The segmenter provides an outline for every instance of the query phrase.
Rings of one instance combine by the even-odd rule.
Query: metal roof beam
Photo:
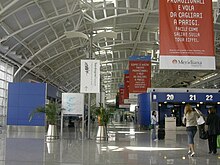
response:
[[[45,50],[49,47],[54,44],[66,36],[63,35],[58,38],[54,40],[40,50],[27,59],[26,62],[23,63],[22,66],[21,65],[15,73],[14,76],[16,76],[21,69],[30,61],[40,53]],[[24,78],[24,77],[25,76],[21,77]]]
[[[18,2],[20,1],[18,0],[14,0],[6,6],[1,10],[0,11],[0,15],[1,15],[5,12],[11,8]]]

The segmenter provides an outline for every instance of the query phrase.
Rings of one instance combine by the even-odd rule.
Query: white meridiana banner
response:
[[[216,69],[215,64],[215,57],[213,56],[207,56],[209,57],[201,56],[160,56],[160,63],[159,68],[162,69],[175,69],[179,70],[183,69],[188,70],[214,70]]]
[[[81,60],[81,70],[80,87],[80,93],[100,93],[100,60]]]

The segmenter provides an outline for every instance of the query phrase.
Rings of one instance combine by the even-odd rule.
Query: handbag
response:
[[[205,123],[205,120],[201,111],[199,111],[196,107],[195,110],[197,113],[198,114],[200,115],[198,119],[197,120],[197,125],[201,125]]]
[[[182,119],[182,123],[185,127],[186,125],[186,118],[184,114],[184,117]]]
[[[199,135],[200,139],[206,140],[207,138],[208,140],[208,131],[205,130],[205,124],[200,125],[198,126],[199,128]]]
[[[204,124],[205,122],[204,118],[205,117],[201,116],[197,119],[197,124],[200,125]]]

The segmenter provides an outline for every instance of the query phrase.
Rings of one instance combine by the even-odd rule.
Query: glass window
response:
[[[6,70],[5,63],[4,64],[1,60],[0,63],[0,70],[5,71]]]
[[[4,79],[5,77],[4,78],[5,74],[4,72],[0,70],[0,79]]]
[[[1,106],[0,107],[0,115],[4,115],[3,112],[5,108]]]
[[[2,89],[0,89],[0,97],[3,97],[4,95],[4,90]]]
[[[6,99],[3,98],[2,101],[2,106],[5,107],[6,105]]]
[[[4,81],[2,80],[0,80],[0,88],[3,88],[4,86]]]
[[[7,62],[1,61],[0,62],[0,115],[6,115],[7,106],[7,102],[8,94],[7,95],[8,89],[8,82],[13,82],[13,73],[14,69],[12,65],[8,64]]]
[[[9,74],[7,74],[6,77],[6,81],[8,82],[12,82],[13,80],[13,76]]]
[[[13,72],[13,67],[9,65],[7,67],[7,73],[11,74],[12,76]]]

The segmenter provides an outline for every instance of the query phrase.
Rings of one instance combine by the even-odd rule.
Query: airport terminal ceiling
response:
[[[118,84],[123,82],[123,71],[128,69],[128,57],[132,55],[152,55],[152,87],[170,88],[175,87],[220,88],[220,23],[219,10],[220,0],[213,0],[214,35],[215,37],[216,63],[217,68],[215,71],[163,70],[159,70],[159,21],[158,0],[0,0],[0,46],[1,58],[10,62],[17,66],[14,75],[24,80],[29,73],[38,77],[43,81],[50,83],[59,87],[62,91],[69,92],[79,92],[80,86],[80,60],[85,59],[92,53],[94,58],[101,60],[101,82],[106,95],[107,100],[114,99],[118,89]],[[80,37],[68,38],[65,33],[71,31],[81,32],[91,39],[101,32],[115,32],[118,38],[103,37],[90,43],[86,38]],[[21,75],[23,69],[25,72]]]

